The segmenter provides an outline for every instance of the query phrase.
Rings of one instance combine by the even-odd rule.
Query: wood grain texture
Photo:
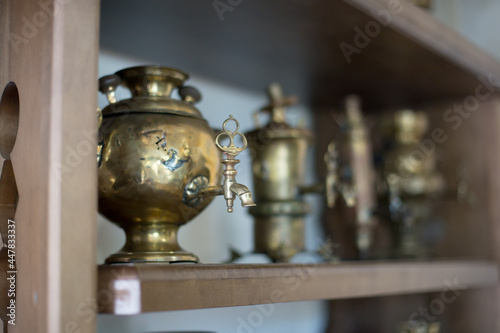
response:
[[[96,275],[95,256],[96,201],[95,120],[99,1],[23,1],[1,0],[1,55],[7,52],[8,56],[1,59],[0,87],[11,81],[16,83],[20,96],[20,122],[18,135],[12,158],[20,197],[16,216],[17,234],[18,291],[16,326],[11,328],[12,332],[95,332],[95,314],[90,310],[95,298]]]
[[[160,264],[112,265],[102,265],[99,269],[99,288],[100,312],[126,315],[146,312],[232,306],[320,299],[337,299],[427,292],[441,289],[458,277],[461,283],[468,288],[496,285],[498,278],[498,272],[495,265],[487,262],[450,262],[393,263],[356,263],[299,265],[285,264],[261,265],[164,265]]]

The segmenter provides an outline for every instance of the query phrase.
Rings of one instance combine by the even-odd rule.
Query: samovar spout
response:
[[[247,207],[256,206],[256,205],[252,198],[252,194],[248,187],[244,185],[237,183],[234,184],[230,186],[230,191],[238,196],[241,202],[241,206],[243,207]]]
[[[252,198],[252,194],[248,187],[242,184],[232,182],[226,179],[225,184],[218,186],[211,186],[200,189],[198,193],[197,192],[197,197],[205,197],[223,195],[228,203],[228,211],[232,213],[232,208],[234,200],[236,196],[240,199],[242,207],[247,207],[256,206],[256,205]],[[187,198],[192,199],[193,195]]]

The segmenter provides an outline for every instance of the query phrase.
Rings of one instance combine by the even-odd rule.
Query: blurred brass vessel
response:
[[[271,84],[268,90],[270,104],[259,111],[256,115],[257,129],[247,133],[252,159],[253,182],[257,205],[248,211],[255,217],[254,228],[254,252],[267,254],[274,262],[287,262],[296,254],[304,250],[304,217],[310,211],[310,207],[304,200],[302,194],[316,192],[326,192],[328,204],[333,205],[340,186],[336,172],[336,148],[332,145],[325,156],[328,172],[326,179],[327,187],[323,183],[310,186],[304,185],[304,179],[307,151],[314,139],[313,133],[309,129],[293,127],[286,122],[286,107],[296,103],[296,97],[284,97],[281,88],[278,84]],[[270,113],[270,122],[262,128],[258,123],[258,117],[260,111]]]
[[[435,197],[443,192],[445,188],[444,178],[436,169],[436,154],[434,149],[430,150],[423,149],[421,143],[424,135],[428,128],[428,120],[425,113],[408,110],[397,111],[391,118],[386,135],[392,147],[385,152],[383,169],[382,173],[386,189],[385,197],[388,202],[386,204],[389,209],[391,225],[395,248],[394,257],[423,257],[427,256],[427,250],[419,240],[419,235],[421,224],[430,218]]]
[[[375,230],[378,223],[378,219],[375,213],[377,209],[376,180],[373,160],[372,143],[370,139],[370,134],[361,110],[361,101],[358,95],[348,95],[345,100],[345,111],[339,124],[342,129],[342,135],[339,141],[339,150],[341,163],[340,168],[344,177],[349,178],[351,183],[356,187],[356,204],[352,207],[340,207],[342,220],[352,224],[355,229],[355,240],[358,259],[369,259],[373,257]]]
[[[410,2],[417,6],[427,9],[431,9],[431,8],[433,5],[433,1],[431,0],[410,0]]]
[[[233,200],[239,195],[243,206],[254,205],[247,187],[235,182],[234,164],[239,162],[233,158],[245,147],[224,147],[214,142],[215,134],[193,104],[202,97],[197,90],[182,85],[189,75],[176,69],[152,66],[143,66],[125,69],[100,79],[100,90],[107,95],[110,104],[102,110],[102,123],[100,127],[100,143],[98,149],[98,179],[99,211],[126,231],[126,243],[122,250],[106,259],[106,263],[151,262],[197,262],[198,258],[193,254],[182,249],[177,242],[177,229],[196,216],[211,202],[214,195],[224,195],[228,205],[228,211],[232,211]],[[117,102],[114,89],[122,83],[133,93],[131,98]],[[178,89],[182,100],[173,99],[170,95],[174,89]],[[221,187],[221,162],[226,166],[224,183]],[[241,133],[226,132],[220,133],[231,138]],[[228,158],[221,160],[219,149],[223,151]],[[230,121],[238,122],[231,117],[224,124]]]
[[[408,322],[403,322],[399,323],[397,330],[398,333],[441,333],[441,326],[440,322],[412,321]]]

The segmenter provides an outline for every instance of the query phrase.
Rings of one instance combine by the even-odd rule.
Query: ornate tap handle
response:
[[[347,206],[351,207],[355,205],[356,201],[356,191],[354,187],[341,181],[339,175],[338,148],[334,141],[331,141],[326,152],[324,158],[326,165],[327,173],[325,181],[327,204],[329,208],[333,208],[338,197],[339,192],[345,201]]]
[[[222,133],[218,134],[215,140],[217,147],[226,155],[228,159],[233,159],[241,152],[246,148],[248,143],[246,137],[242,133],[238,132],[239,128],[239,123],[231,114],[228,119],[223,122],[223,129]],[[238,147],[234,145],[234,140],[238,135],[241,136],[243,143],[243,147]],[[227,130],[227,124],[231,121],[235,122],[237,128],[233,131]],[[229,146],[223,146],[221,143],[221,139],[228,136],[229,142]]]
[[[225,154],[227,158],[221,161],[225,168],[223,172],[224,178],[222,187],[225,200],[226,200],[227,210],[230,214],[233,210],[233,205],[236,195],[239,196],[242,202],[243,207],[256,206],[251,197],[251,193],[246,186],[237,183],[235,178],[237,174],[237,172],[234,167],[240,161],[234,158],[247,147],[247,139],[242,133],[238,132],[239,128],[239,122],[231,116],[223,122],[223,132],[216,136],[215,142],[218,148]],[[234,144],[234,140],[237,135],[241,136],[243,142],[243,146],[239,147]],[[236,130],[232,131],[227,129],[227,124],[231,121],[235,122],[236,126]],[[224,147],[221,143],[221,139],[228,136],[229,140],[229,145]]]

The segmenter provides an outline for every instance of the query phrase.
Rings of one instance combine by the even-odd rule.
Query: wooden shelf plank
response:
[[[298,95],[302,102],[320,108],[338,105],[346,94],[355,93],[362,95],[366,111],[390,107],[418,107],[422,104],[440,99],[472,95],[479,83],[478,76],[500,78],[500,63],[424,11],[403,0],[400,0],[402,10],[391,16],[389,26],[378,23],[375,13],[390,8],[390,0],[299,1],[279,0],[270,1],[258,0],[243,2],[231,11],[226,11],[222,22],[211,2],[202,2],[195,0],[171,1],[151,0],[149,7],[132,0],[122,0],[119,12],[112,0],[102,0],[101,49],[141,58],[174,67],[248,90],[262,93],[269,82],[277,81],[282,82],[286,91]],[[348,62],[341,47],[343,42],[355,47],[358,30],[375,29],[373,24],[379,24],[379,31],[362,44],[358,43],[358,50]]]
[[[490,55],[480,49],[476,45],[442,23],[432,17],[424,10],[418,7],[409,4],[404,0],[401,3],[402,10],[396,14],[390,16],[390,22],[389,27],[406,36],[430,51],[447,59],[459,67],[464,69],[475,75],[487,78],[490,74],[496,78],[500,78],[500,69],[499,62]],[[351,4],[367,14],[375,17],[374,13],[379,13],[381,10],[387,12],[394,0],[342,0]]]
[[[145,312],[206,308],[321,299],[339,299],[416,293],[438,291],[455,286],[460,289],[493,286],[498,282],[498,268],[495,264],[488,262],[454,261],[440,261],[436,262],[365,262],[353,263],[296,265],[292,264],[256,265],[174,265],[152,264],[122,265],[103,265],[99,267],[99,283],[98,296],[100,312],[123,315],[135,314]]]

